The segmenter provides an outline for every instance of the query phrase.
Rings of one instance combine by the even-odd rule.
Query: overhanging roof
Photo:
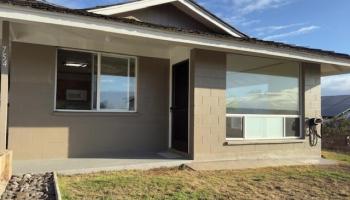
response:
[[[15,0],[0,0],[0,18],[18,21],[22,21],[51,24],[100,31],[148,39],[152,39],[190,45],[200,48],[208,48],[230,52],[236,51],[281,57],[284,58],[301,60],[310,62],[321,63],[346,67],[350,67],[350,55],[310,48],[296,46],[269,41],[265,41],[252,38],[239,38],[227,35],[215,34],[163,26],[140,22],[134,20],[107,16],[91,13],[81,10],[76,10],[53,6],[38,2],[34,2]]]
[[[206,21],[206,24],[211,24],[222,30],[224,32],[233,36],[238,37],[249,37],[238,30],[222,20],[206,9],[198,4],[194,1],[190,0],[139,0],[137,1],[130,1],[123,3],[113,4],[115,5],[99,6],[94,8],[84,9],[90,12],[103,15],[113,15],[133,11],[155,6],[166,4],[182,4],[179,8],[185,11],[184,8],[185,8],[197,16],[201,18]]]

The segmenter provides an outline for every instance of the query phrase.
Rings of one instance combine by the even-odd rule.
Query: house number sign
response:
[[[8,65],[8,50],[7,46],[2,46],[1,57],[1,67],[2,69],[6,69]]]

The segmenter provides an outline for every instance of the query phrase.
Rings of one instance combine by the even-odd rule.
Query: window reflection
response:
[[[226,101],[227,117],[226,134],[227,138],[234,139],[240,138],[249,139],[277,139],[289,137],[290,138],[300,137],[300,131],[299,102],[299,73],[300,68],[299,63],[286,60],[282,60],[232,54],[227,56],[226,87]]]
[[[232,114],[277,114],[294,115],[299,113],[299,67],[298,63],[290,62],[282,62],[278,60],[240,56],[232,56],[227,69],[227,80],[226,84],[227,92],[227,113]]]
[[[129,110],[130,100],[134,98],[134,88],[135,66],[129,66],[129,60],[127,59],[110,57],[102,56],[101,61],[101,66],[100,89],[100,109],[117,110]],[[132,100],[132,111],[134,106],[133,103],[134,100]]]

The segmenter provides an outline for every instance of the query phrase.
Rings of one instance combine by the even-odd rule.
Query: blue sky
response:
[[[350,0],[198,0],[197,2],[212,12],[237,28],[250,36],[262,39],[269,40],[279,41],[287,43],[322,49],[329,50],[350,54],[350,21]],[[323,78],[322,83],[322,95],[335,95],[350,94],[350,75],[338,76]],[[51,2],[73,8],[82,8],[114,3],[123,2],[123,0],[47,0]]]

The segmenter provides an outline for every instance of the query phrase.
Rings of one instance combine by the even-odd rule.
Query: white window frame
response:
[[[290,139],[301,139],[302,137],[301,130],[301,116],[299,115],[277,115],[259,114],[226,114],[226,118],[231,117],[240,117],[242,118],[243,136],[242,138],[227,138],[226,136],[226,140],[230,141],[239,140],[271,140]],[[252,117],[271,118],[271,117],[278,118],[283,118],[283,137],[279,138],[246,138],[246,135],[247,123],[245,123],[246,116],[247,117]],[[286,121],[285,123],[286,118],[299,118],[299,136],[297,137],[286,137]]]
[[[138,62],[138,57],[136,56],[123,55],[119,54],[102,52],[93,51],[76,49],[66,48],[57,48],[56,51],[55,68],[54,101],[54,112],[71,112],[102,113],[136,113],[138,109],[137,107],[138,103],[137,101],[138,99]],[[97,67],[96,94],[96,107],[97,108],[93,109],[93,100],[92,103],[91,110],[86,110],[64,109],[57,109],[56,105],[57,97],[57,78],[58,62],[57,64],[58,58],[58,50],[63,50],[70,51],[90,53],[94,56],[95,54],[97,57]],[[124,109],[100,109],[100,86],[101,68],[101,64],[102,56],[110,57],[115,58],[121,58],[128,59],[128,80],[130,77],[130,60],[133,59],[135,60],[135,83],[134,94],[135,98],[134,103],[134,110]],[[130,94],[130,81],[128,81],[128,97]],[[91,98],[93,98],[93,91],[92,92]],[[93,79],[91,84],[94,84]],[[91,73],[94,73],[93,69]],[[92,86],[91,90],[93,90]],[[129,102],[128,105],[129,108]]]
[[[302,100],[303,102],[302,94],[303,90],[302,89],[302,83],[303,85],[302,79],[303,75],[302,74],[302,64],[299,63],[298,70],[299,68],[299,76],[298,87],[299,95],[298,100],[299,100],[298,104],[299,114],[295,115],[286,115],[280,114],[282,115],[270,114],[230,114],[226,113],[226,119],[229,117],[242,117],[243,137],[244,138],[228,138],[227,135],[227,131],[226,129],[225,136],[227,141],[242,141],[263,140],[270,140],[299,139],[303,139],[303,118],[301,113],[303,110],[303,105]],[[283,137],[279,138],[246,138],[246,129],[247,125],[245,122],[245,118],[250,116],[251,117],[267,117],[265,118],[272,117],[277,117],[279,118],[283,117]],[[286,118],[299,118],[299,137],[286,137]]]

